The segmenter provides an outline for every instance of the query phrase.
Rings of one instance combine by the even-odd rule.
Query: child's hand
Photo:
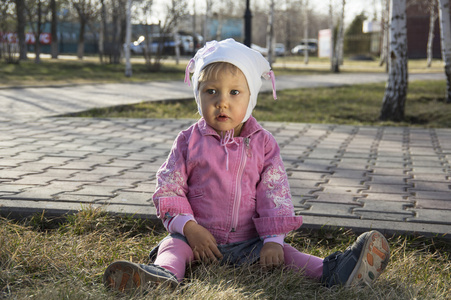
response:
[[[262,249],[260,253],[260,265],[265,268],[271,268],[279,266],[284,264],[284,253],[283,248],[280,244],[272,242],[269,242],[264,244]]]
[[[184,234],[187,239],[189,244],[193,251],[194,257],[195,260],[210,261],[214,261],[222,258],[222,255],[217,246],[216,240],[210,232],[202,226],[193,221],[190,221],[185,224],[184,230]]]

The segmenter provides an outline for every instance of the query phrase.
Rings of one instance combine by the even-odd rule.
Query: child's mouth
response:
[[[220,114],[222,115],[218,115],[217,118],[218,121],[225,121],[229,119],[230,118],[226,115]]]

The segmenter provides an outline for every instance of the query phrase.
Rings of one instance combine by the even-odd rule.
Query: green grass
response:
[[[162,66],[161,71],[149,71],[144,64],[137,64],[133,65],[133,76],[129,78],[125,77],[125,68],[123,64],[106,64],[102,65],[95,61],[90,61],[44,60],[39,64],[35,64],[32,59],[28,61],[24,61],[19,64],[12,64],[0,63],[0,74],[4,74],[0,77],[0,86],[47,85],[75,84],[92,83],[121,82],[137,82],[163,80],[179,80],[184,78],[184,65],[167,64]]]
[[[102,285],[101,279],[106,266],[116,260],[128,260],[141,263],[148,263],[148,252],[165,234],[160,225],[151,221],[110,215],[99,209],[86,208],[77,214],[56,219],[47,218],[42,214],[18,221],[0,218],[0,298],[25,299],[123,299],[311,299],[448,299],[451,288],[451,241],[440,238],[393,236],[388,237],[392,254],[390,264],[373,288],[363,287],[327,289],[316,282],[294,273],[280,269],[267,273],[256,266],[236,269],[224,266],[200,264],[188,268],[185,284],[174,291],[158,289],[151,290],[147,295],[117,295],[106,290]],[[285,240],[303,252],[323,257],[337,250],[343,250],[356,239],[356,234],[350,231],[340,230],[331,231],[326,229],[314,231],[304,229],[290,234]]]
[[[348,86],[329,88],[308,88],[282,91],[278,91],[278,100],[274,101],[270,93],[261,93],[253,115],[260,121],[294,122],[307,123],[321,123],[365,125],[407,126],[430,127],[438,127],[447,128],[451,127],[451,105],[445,103],[444,96],[446,85],[445,81],[416,81],[409,84],[405,115],[405,121],[397,123],[391,122],[382,122],[378,121],[386,84],[380,83]],[[72,116],[106,118],[185,118],[194,119],[198,118],[197,107],[194,100],[184,100],[182,101],[146,102],[133,105],[94,109],[82,113],[72,114]]]

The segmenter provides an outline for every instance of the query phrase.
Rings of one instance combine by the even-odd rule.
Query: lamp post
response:
[[[252,23],[251,25],[252,16],[250,8],[250,3],[249,5],[250,0],[246,0],[246,8],[244,16],[244,40],[244,44],[249,47],[251,46],[251,35],[252,29],[251,31]]]

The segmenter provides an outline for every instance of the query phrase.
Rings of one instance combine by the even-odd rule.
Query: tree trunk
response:
[[[130,54],[131,33],[131,7],[132,3],[130,2],[133,0],[127,0],[126,15],[126,35],[125,42],[126,46],[125,51],[125,76],[127,77],[131,77],[132,75],[132,67],[130,59],[131,53]]]
[[[386,65],[386,72],[388,72],[388,63],[389,41],[389,16],[390,16],[389,12],[390,0],[383,0],[383,5],[385,8],[382,13],[383,18],[382,27],[383,25],[382,31],[383,29],[382,38],[382,43],[380,59],[380,66]]]
[[[211,16],[211,12],[212,0],[206,0],[206,12],[204,18],[203,34],[204,39],[203,41],[204,43],[210,40],[209,33],[210,24],[209,23],[209,17]]]
[[[432,50],[433,50],[432,44],[433,45],[435,22],[437,18],[436,10],[437,6],[437,0],[431,0],[431,2],[429,6],[430,10],[430,19],[429,30],[427,46],[427,67],[430,68],[432,63],[433,54]]]
[[[304,8],[303,18],[304,18],[303,22],[304,28],[304,42],[305,46],[304,53],[304,64],[306,64],[306,66],[309,62],[309,56],[308,41],[309,37],[308,32],[309,27],[308,12],[308,4],[309,6],[308,0],[305,0],[303,10]]]
[[[174,30],[174,35],[173,33],[175,45],[174,51],[175,57],[175,61],[176,65],[179,65],[180,61],[181,49],[180,49],[182,45],[181,46],[181,42],[182,44],[180,36],[178,32],[178,25],[175,25]]]
[[[51,29],[51,55],[52,59],[57,59],[58,57],[58,47],[57,26],[57,11],[56,0],[51,0],[51,1],[50,5],[52,14]]]
[[[286,16],[285,27],[286,25],[285,32],[286,32],[285,37],[285,42],[286,50],[288,50],[292,49],[291,38],[292,33],[291,32],[291,28],[292,16],[291,18],[292,5],[290,0],[286,0],[286,8],[285,12]]]
[[[150,33],[149,30],[149,24],[146,17],[145,35],[145,39],[146,47],[144,47],[143,55],[144,57],[147,70],[151,71],[152,69],[152,64],[151,60],[152,56],[152,44],[153,36],[152,38],[153,32],[153,28]],[[146,16],[151,15],[152,2],[148,2],[144,7],[144,15]],[[195,5],[195,0],[194,2],[194,7]]]
[[[80,16],[80,27],[78,44],[77,51],[77,55],[78,59],[82,60],[84,55],[84,39],[86,24],[85,20],[83,16]]]
[[[148,70],[151,70],[152,68],[151,58],[152,56],[152,33],[149,33],[148,26],[146,26],[145,29],[145,40],[146,46],[144,49],[143,54],[145,61],[146,66]],[[146,20],[146,25],[150,25],[147,22]]]
[[[223,20],[223,13],[221,9],[220,8],[220,12],[219,12],[217,17],[218,25],[216,31],[216,40],[220,41],[221,39],[222,34]]]
[[[196,1],[193,1],[193,10],[192,23],[192,27],[193,45],[193,49],[191,54],[190,52],[190,55],[194,56],[196,52],[197,42],[196,25],[197,18],[196,14]]]
[[[270,5],[270,9],[268,17],[267,34],[267,49],[268,51],[267,58],[271,66],[272,66],[273,61],[273,57],[274,31],[274,7],[275,5],[274,0],[271,0]]]
[[[41,62],[40,58],[41,48],[41,44],[40,39],[42,28],[42,23],[41,19],[42,11],[42,4],[41,0],[38,0],[37,7],[37,29],[35,33],[35,63],[39,64]]]
[[[16,0],[17,25],[17,31],[19,46],[19,60],[26,60],[27,58],[27,48],[26,43],[25,28],[26,24],[25,9],[25,0]]]
[[[104,0],[100,0],[101,6],[100,18],[99,39],[98,43],[100,64],[101,63],[102,65],[104,62],[104,58],[105,50],[104,48],[105,44],[105,40],[106,20],[106,10]]]
[[[406,16],[406,0],[390,0],[390,29],[389,36],[390,48],[388,60],[389,68],[389,75],[382,106],[380,118],[382,120],[389,120],[397,122],[402,121],[404,118],[405,104],[407,92],[408,80],[407,57],[407,39]]]
[[[339,29],[337,35],[336,51],[337,59],[339,65],[343,65],[343,53],[344,33],[344,26],[345,10],[346,0],[342,0],[342,9],[340,19],[340,24]]]
[[[336,42],[334,36],[334,29],[333,10],[333,5],[332,0],[330,0],[329,7],[329,25],[331,33],[331,39],[330,43],[331,43],[330,49],[331,53],[330,52],[331,71],[334,72],[339,72],[339,70],[337,70],[338,66],[336,54],[335,47]]]
[[[122,46],[125,42],[125,20],[126,18],[124,12],[126,8],[123,1],[115,1],[112,12],[112,21],[113,25],[112,26],[113,30],[112,41],[112,48],[111,63],[115,64],[119,64],[121,62],[121,58],[123,46]]]
[[[441,41],[442,57],[444,64],[445,73],[447,80],[447,85],[446,102],[451,104],[451,26],[450,15],[449,0],[439,0],[439,10]]]

